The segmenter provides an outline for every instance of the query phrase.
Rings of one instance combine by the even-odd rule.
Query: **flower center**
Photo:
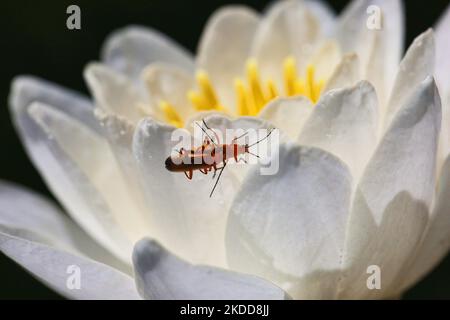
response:
[[[289,57],[284,60],[283,67],[283,77],[284,91],[282,94],[272,79],[262,80],[260,76],[258,66],[255,59],[251,59],[247,62],[246,69],[246,79],[236,79],[234,83],[237,111],[237,116],[257,116],[266,104],[278,97],[283,97],[304,96],[310,99],[313,103],[317,102],[325,83],[324,79],[316,79],[314,65],[308,65],[306,73],[303,78],[298,76],[295,58]],[[208,74],[204,71],[198,71],[196,77],[198,87],[196,91],[189,91],[187,95],[193,107],[197,111],[216,111],[231,114],[228,108],[222,105],[220,102],[215,89],[210,80]],[[174,107],[166,101],[161,101],[160,108],[168,122],[177,127],[183,127],[183,120]]]

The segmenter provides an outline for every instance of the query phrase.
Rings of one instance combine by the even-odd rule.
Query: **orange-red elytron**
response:
[[[220,144],[217,134],[212,129],[208,127],[204,119],[202,122],[205,127],[198,125],[207,136],[202,145],[194,150],[190,150],[182,149],[178,151],[178,156],[174,159],[171,155],[166,159],[165,164],[166,169],[171,172],[183,172],[190,181],[192,179],[194,171],[199,171],[205,175],[214,170],[213,178],[215,177],[218,170],[220,170],[219,175],[210,195],[211,198],[229,159],[233,159],[237,162],[239,162],[239,156],[246,154],[250,154],[257,157],[258,156],[250,152],[250,148],[258,144],[269,137],[273,131],[273,129],[262,139],[250,145],[248,144],[242,145],[237,143],[237,140],[245,136],[248,133],[245,133],[239,137],[233,139],[230,144]],[[217,142],[208,133],[208,131],[212,132],[216,137]],[[245,159],[241,158],[245,163]]]

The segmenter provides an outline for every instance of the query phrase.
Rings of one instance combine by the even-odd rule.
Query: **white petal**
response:
[[[320,0],[308,0],[304,2],[308,8],[316,17],[320,22],[320,26],[323,34],[327,37],[332,36],[336,22],[336,17],[335,13],[328,3],[324,1]]]
[[[340,62],[341,58],[341,52],[338,43],[333,40],[329,40],[322,44],[314,54],[311,60],[310,64],[315,67],[315,74],[318,79],[326,81],[328,79],[329,79],[336,69]]]
[[[120,116],[113,114],[104,113],[96,109],[96,115],[104,130],[104,135],[108,142],[111,150],[117,162],[121,174],[124,178],[127,190],[130,196],[132,206],[123,209],[124,214],[123,218],[129,222],[123,224],[131,227],[132,239],[136,241],[146,236],[152,235],[151,230],[151,220],[148,214],[149,209],[145,204],[143,191],[140,181],[137,162],[133,154],[132,145],[136,126]]]
[[[357,54],[348,54],[343,57],[341,61],[334,71],[327,83],[325,88],[323,92],[327,92],[334,89],[346,88],[347,87],[354,86],[358,81],[362,79],[360,67],[360,63],[359,58]]]
[[[123,177],[113,155],[110,150],[107,141],[88,130],[82,124],[47,106],[34,104],[30,108],[29,113],[36,122],[45,132],[59,147],[69,160],[79,167],[97,190],[102,198],[105,200],[111,212],[111,223],[117,222],[120,226],[120,230],[125,230],[132,239],[138,239],[134,234],[141,229],[141,224],[137,214],[139,211],[135,206]]]
[[[107,111],[112,112],[125,117],[136,123],[142,116],[142,114],[139,109],[139,105],[143,103],[143,99],[140,97],[139,93],[130,80],[107,66],[97,63],[91,63],[86,68],[84,72],[84,76],[93,96],[94,96],[98,106]]]
[[[25,268],[40,280],[57,292],[66,297],[74,299],[97,299],[132,300],[139,299],[139,296],[134,285],[132,278],[108,266],[41,244],[16,237],[0,232],[0,251],[7,256]],[[80,289],[70,289],[73,284],[71,278],[78,274],[78,269],[80,277]]]
[[[78,93],[49,82],[45,80],[30,76],[19,76],[13,79],[9,99],[9,104],[15,124],[19,131],[23,129],[31,130],[31,127],[26,123],[29,120],[26,109],[32,102],[40,102],[51,105],[72,117],[79,120],[93,130],[100,131],[98,124],[93,115],[93,106],[90,100],[86,97]],[[31,131],[27,131],[31,138],[33,135]]]
[[[137,80],[145,67],[154,62],[163,62],[177,66],[191,72],[195,69],[192,56],[186,50],[164,35],[157,31],[149,28],[138,26],[130,26],[125,28],[117,30],[108,37],[102,49],[102,59],[105,63],[128,76],[132,79]]]
[[[139,176],[144,189],[146,203],[150,209],[148,214],[153,223],[151,234],[165,244],[172,251],[184,258],[197,263],[204,263],[216,265],[225,265],[223,240],[229,202],[235,191],[230,184],[230,171],[226,169],[223,175],[213,198],[208,198],[214,182],[209,174],[209,177],[195,171],[193,180],[188,180],[183,173],[172,173],[165,169],[165,160],[174,153],[174,149],[180,149],[179,142],[180,137],[176,135],[172,136],[174,128],[157,123],[150,119],[144,119],[138,124],[133,143],[133,152],[138,162]],[[186,130],[176,130],[176,134],[180,133],[190,136]],[[192,149],[192,146],[184,146],[188,149]]]
[[[54,140],[49,137],[47,132],[31,118],[28,112],[29,106],[25,104],[34,101],[42,101],[55,104],[55,106],[45,106],[52,109],[69,123],[83,123],[87,125],[81,125],[86,133],[100,140],[97,131],[101,131],[96,120],[93,115],[92,106],[82,98],[71,92],[41,81],[26,77],[20,77],[13,82],[10,98],[10,107],[19,133],[29,155],[49,186],[52,191],[75,220],[95,239],[118,256],[123,257],[122,252],[117,246],[119,236],[109,237],[108,232],[113,229],[108,227],[105,230],[98,220],[98,216],[109,215],[107,207],[103,199],[99,198],[97,191],[82,171],[67,155]],[[89,152],[84,152],[85,161],[89,162]],[[78,130],[70,132],[76,138]]]
[[[196,122],[200,122],[205,119],[215,116],[221,117],[225,116],[223,112],[216,111],[212,110],[214,111],[202,111],[196,112],[185,121],[184,128],[189,131],[192,131],[192,129],[197,128],[198,130],[198,126],[194,123]],[[243,117],[238,117],[241,118]]]
[[[80,123],[47,105],[37,103],[33,103],[28,110],[34,125],[35,141],[29,145],[32,160],[52,191],[75,221],[79,223],[88,233],[113,253],[127,261],[131,250],[130,245],[125,238],[111,213],[112,209],[122,209],[122,207],[112,208],[108,205],[107,200],[116,199],[116,203],[123,200],[124,196],[109,194],[109,199],[105,199],[106,194],[100,194],[101,187],[121,187],[120,177],[112,185],[108,177],[113,179],[114,167],[114,159],[109,155],[108,150],[103,141]]]
[[[368,7],[368,1],[364,0],[353,0],[346,6],[340,15],[336,23],[335,35],[337,39],[341,45],[342,50],[345,52],[353,52],[360,48],[358,48],[360,44],[358,43],[361,39],[361,29],[366,27],[365,23],[367,19],[366,11]]]
[[[245,275],[207,266],[195,266],[176,257],[152,240],[144,239],[136,244],[133,255],[137,286],[140,293],[144,298],[155,300],[249,300],[280,300],[288,298],[285,292],[269,282],[250,275]]]
[[[449,34],[450,26],[450,5],[442,16],[437,24],[435,28],[436,44],[436,65],[437,67],[435,71],[436,73],[436,80],[442,92],[450,90],[450,73],[447,71],[450,70],[450,60],[448,57],[450,54],[450,32]]]
[[[242,77],[244,74],[246,62],[250,56],[250,52],[253,39],[259,23],[259,15],[253,10],[243,6],[227,6],[220,9],[213,14],[206,25],[205,30],[202,36],[198,50],[198,67],[207,71],[211,78],[217,90],[222,103],[227,106],[231,106],[235,105],[235,99],[233,87],[233,82],[236,77]]]
[[[363,73],[364,77],[372,83],[375,87],[381,104],[386,103],[390,89],[394,80],[395,74],[403,52],[404,34],[404,10],[401,0],[354,0],[342,14],[336,27],[337,31],[336,36],[340,42],[344,52],[356,52],[361,60]],[[372,22],[377,16],[378,11],[369,11],[369,7],[371,9],[376,8],[381,10],[381,30],[369,29],[367,24]]]
[[[334,270],[339,267],[340,256],[344,243],[345,224],[347,217],[351,192],[352,179],[349,171],[343,163],[330,154],[319,149],[287,145],[281,145],[279,155],[279,170],[274,176],[262,176],[257,168],[250,173],[236,197],[231,209],[227,229],[226,239],[227,257],[231,269],[257,275],[270,280],[285,289],[293,298],[320,297],[326,296],[327,292],[316,290],[322,285],[316,284],[306,288],[301,285],[306,278]],[[337,279],[336,275],[326,280],[335,286]]]
[[[374,2],[375,5],[380,7],[382,11],[382,30],[378,31],[371,31],[374,38],[372,44],[372,48],[367,61],[367,70],[366,77],[375,87],[381,103],[386,105],[395,77],[396,71],[404,51],[405,31],[405,23],[403,3],[402,0],[379,0]]]
[[[435,29],[436,43],[436,62],[435,75],[440,92],[443,104],[443,118],[440,142],[439,169],[443,164],[444,160],[449,156],[450,152],[450,73],[447,71],[450,70],[450,60],[448,57],[450,54],[450,36],[449,32],[450,28],[450,5],[439,21]]]
[[[331,91],[322,97],[304,126],[299,136],[299,144],[321,148],[337,156],[345,162],[351,168],[353,176],[357,179],[364,169],[376,145],[377,140],[378,106],[377,96],[372,85],[364,81],[354,87],[349,89],[342,89]]]
[[[159,63],[155,63],[147,67],[144,71],[142,77],[149,93],[153,108],[153,113],[158,114],[159,110],[159,102],[164,101],[169,102],[183,119],[189,118],[194,111],[194,110],[187,96],[189,91],[195,88],[195,82],[193,75],[177,67]]]
[[[418,247],[416,253],[410,263],[405,269],[406,273],[402,284],[401,289],[407,289],[433,269],[447,254],[450,248],[450,197],[450,158],[447,158],[443,168],[434,208],[422,242]]]
[[[291,98],[277,99],[271,102],[263,109],[259,115],[259,117],[268,121],[289,135],[292,140],[296,140],[303,127],[313,110],[313,106],[310,100],[304,97]]]
[[[427,222],[435,184],[435,169],[437,146],[441,117],[441,108],[438,93],[433,79],[428,78],[398,113],[370,161],[357,189],[348,224],[346,247],[343,258],[344,273],[340,285],[339,298],[387,298],[392,294],[397,293],[401,273],[406,271],[402,268],[413,253],[421,238]],[[366,283],[368,276],[366,270],[371,264],[381,268],[382,276],[381,290],[368,290]]]
[[[435,63],[435,44],[433,31],[430,29],[416,38],[408,50],[400,65],[390,99],[387,111],[385,117],[385,125],[389,125],[396,113],[410,97],[414,93],[417,91],[417,87],[429,76],[433,75]]]
[[[439,145],[438,163],[437,168],[441,169],[446,159],[450,154],[450,89],[447,93],[447,96],[443,96],[442,94],[445,94],[445,90],[444,93],[441,89],[442,105],[442,124]],[[436,173],[439,174],[439,172]]]
[[[289,56],[294,56],[297,61],[300,74],[304,71],[309,59],[316,49],[321,36],[320,29],[320,23],[311,11],[306,7],[302,1],[280,1],[273,5],[261,22],[255,37],[252,50],[252,55],[257,59],[263,79],[272,78],[278,85],[282,85],[282,77],[283,60]]]
[[[131,271],[129,266],[118,260],[96,242],[52,203],[40,196],[30,191],[12,184],[0,181],[0,227],[5,233],[8,229],[8,234],[18,236],[28,240],[42,243],[77,255],[81,254],[100,262],[105,263],[128,273]]]

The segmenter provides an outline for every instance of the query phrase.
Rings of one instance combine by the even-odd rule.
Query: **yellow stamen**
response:
[[[285,59],[283,66],[284,83],[285,87],[286,95],[289,96],[293,96],[296,94],[297,70],[295,59],[293,57],[289,57]]]
[[[297,80],[295,84],[295,94],[297,95],[308,96],[306,89],[306,86],[303,80]]]
[[[314,102],[316,101],[315,90],[314,91],[315,85],[315,70],[313,66],[309,65],[307,68],[306,81],[306,88],[307,96]]]
[[[239,115],[249,115],[249,111],[247,103],[246,92],[245,86],[242,80],[236,78],[235,83],[235,90],[237,98],[237,110]]]
[[[314,87],[314,98],[313,102],[316,103],[319,99],[322,91],[325,86],[325,81],[321,80],[320,80],[318,84]]]
[[[178,128],[183,127],[183,122],[180,116],[173,106],[169,103],[166,101],[160,101],[159,106],[162,112],[163,112],[167,122],[173,125]]]
[[[192,90],[188,92],[187,96],[190,101],[194,107],[196,111],[207,111],[214,110],[218,111],[227,112],[226,108],[221,105],[218,98],[215,90],[206,72],[202,71],[198,71],[196,77],[197,83],[199,90],[198,92]]]
[[[216,93],[208,76],[205,71],[199,71],[196,78],[202,95],[210,107],[212,109],[213,109],[219,105]]]
[[[255,59],[250,59],[247,64],[247,80],[250,88],[249,92],[251,93],[253,101],[254,107],[253,114],[257,114],[264,106],[266,102],[264,96],[259,75],[257,63]]]
[[[211,109],[209,103],[208,105],[208,101],[204,98],[204,96],[194,91],[189,91],[188,94],[188,99],[190,100],[196,111],[202,111],[209,110]]]
[[[279,96],[278,91],[275,84],[273,80],[270,79],[267,83],[268,92],[267,94],[266,101],[268,102],[274,99]]]
[[[257,63],[255,59],[249,59],[246,65],[246,77],[245,81],[240,79],[235,80],[234,85],[238,115],[245,116],[256,116],[264,107],[269,102],[278,97],[283,95],[279,90],[273,79],[261,79]],[[291,56],[284,60],[283,65],[283,70],[284,94],[289,97],[296,96],[304,96],[316,103],[325,85],[324,81],[320,79],[316,79],[315,69],[312,65],[308,66],[304,77],[299,77],[297,73],[297,64],[295,58]],[[207,74],[203,71],[199,71],[196,76],[198,90],[188,92],[188,98],[196,111],[218,111],[229,112],[220,102],[214,87]],[[171,108],[164,106],[166,117],[171,119],[172,123],[183,121]]]

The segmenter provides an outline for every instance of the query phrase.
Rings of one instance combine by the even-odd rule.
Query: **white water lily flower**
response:
[[[13,81],[10,104],[15,124],[31,159],[70,217],[37,195],[3,182],[0,189],[0,250],[58,292],[70,298],[233,299],[341,299],[398,297],[427,273],[445,256],[450,244],[450,117],[449,35],[450,9],[434,29],[425,32],[412,43],[403,59],[404,24],[401,0],[354,0],[338,19],[321,1],[278,1],[263,16],[246,7],[234,6],[221,9],[212,16],[201,39],[196,59],[169,39],[153,30],[130,26],[111,35],[102,51],[102,62],[89,64],[84,73],[96,103],[81,95],[33,77],[21,76]],[[213,128],[259,128],[275,125],[290,138],[279,149],[280,168],[275,176],[261,176],[256,168],[238,172],[229,165],[213,198],[208,198],[212,181],[196,175],[190,182],[181,174],[172,174],[164,169],[164,160],[172,150],[171,134],[176,127],[191,128],[192,121],[205,117]],[[368,5],[377,5],[382,11],[382,30],[366,28]],[[67,267],[74,265],[81,269],[81,290],[71,290],[67,285]],[[381,290],[369,290],[367,284],[369,266],[381,268]]]

